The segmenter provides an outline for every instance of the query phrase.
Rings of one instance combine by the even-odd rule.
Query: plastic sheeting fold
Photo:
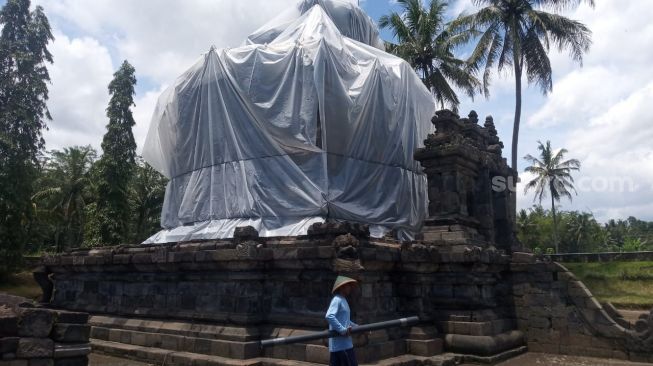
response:
[[[247,45],[232,49],[211,50],[162,94],[156,107],[143,151],[144,159],[169,179],[162,215],[163,230],[145,242],[151,243],[232,237],[235,227],[249,225],[256,227],[262,236],[304,235],[311,224],[330,218],[371,224],[373,235],[382,235],[386,230],[397,229],[406,238],[419,229],[426,213],[426,179],[412,156],[431,130],[430,118],[435,110],[433,98],[407,63],[377,48],[381,43],[375,26],[362,10],[349,2],[322,0],[306,0],[248,38]],[[344,31],[363,42],[344,36],[339,23],[349,25]]]

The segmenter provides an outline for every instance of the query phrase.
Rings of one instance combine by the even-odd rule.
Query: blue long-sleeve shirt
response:
[[[330,352],[336,352],[353,348],[352,338],[346,335],[349,326],[356,326],[358,325],[350,320],[350,309],[348,303],[344,297],[338,294],[333,297],[325,317],[329,324],[329,329],[336,331],[343,336],[329,338],[329,348]]]

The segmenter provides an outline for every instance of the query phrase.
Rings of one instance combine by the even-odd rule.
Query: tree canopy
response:
[[[134,97],[136,80],[135,75],[135,69],[125,60],[108,87],[111,97],[107,110],[107,116],[109,120],[102,144],[103,155],[98,164],[98,175],[97,196],[101,199],[97,200],[97,210],[100,240],[105,244],[121,244],[128,240],[130,210],[129,203],[129,186],[135,169],[136,145],[132,130],[135,123],[131,109],[134,104]]]
[[[402,13],[393,12],[380,18],[379,23],[380,27],[390,29],[398,42],[386,44],[387,51],[401,57],[410,63],[442,108],[448,107],[457,110],[460,100],[453,87],[462,89],[470,98],[484,91],[481,82],[474,74],[474,70],[465,62],[454,55],[454,50],[469,41],[469,34],[465,32],[454,33],[447,27],[447,23],[444,17],[448,2],[441,0],[432,0],[426,9],[420,0],[396,0],[402,8]]]

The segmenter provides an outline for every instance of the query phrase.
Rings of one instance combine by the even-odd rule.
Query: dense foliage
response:
[[[133,134],[132,129],[135,124],[131,109],[134,104],[135,69],[125,60],[120,69],[114,74],[114,78],[109,85],[109,92],[111,97],[107,111],[107,116],[109,120],[102,144],[103,154],[98,164],[97,175],[97,195],[100,199],[96,203],[97,222],[99,226],[99,236],[102,243],[115,245],[127,242],[129,238],[129,220],[130,215],[129,196],[129,185],[135,170],[136,144]]]
[[[46,64],[52,62],[52,56],[46,47],[53,38],[49,23],[40,5],[30,12],[30,0],[8,0],[0,12],[0,26],[2,30],[0,36],[0,188],[0,260],[0,273],[11,271],[20,265],[24,246],[29,237],[29,231],[33,224],[33,211],[31,203],[32,189],[31,183],[37,177],[39,165],[38,158],[44,147],[42,132],[50,118],[47,106],[49,76]]]
[[[558,239],[561,253],[604,252],[627,252],[647,250],[653,250],[653,222],[647,222],[630,217],[626,220],[610,220],[605,224],[599,224],[592,213],[573,211],[563,211],[558,213]],[[517,216],[518,236],[521,242],[537,252],[550,253],[554,252],[554,224],[552,211],[546,210],[541,206],[537,205],[527,210],[521,210]]]
[[[55,150],[48,153],[43,162],[44,168],[35,182],[35,193],[32,203],[35,210],[35,221],[30,233],[30,240],[26,248],[25,253],[58,252],[73,248],[97,246],[104,244],[101,237],[98,210],[98,203],[102,201],[102,197],[97,195],[100,176],[98,172],[101,160],[97,160],[97,152],[89,146],[83,147],[75,146],[59,151]],[[166,179],[138,157],[133,170],[133,174],[126,186],[126,200],[127,212],[124,221],[126,222],[125,243],[140,243],[160,229],[159,219],[165,191]]]

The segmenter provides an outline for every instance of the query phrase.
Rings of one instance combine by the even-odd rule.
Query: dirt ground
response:
[[[90,355],[89,360],[89,366],[154,366],[151,364],[143,363],[135,361],[102,355],[94,353]]]
[[[495,366],[651,366],[652,364],[635,363],[615,360],[581,357],[577,357],[556,355],[533,353],[528,353],[501,363]],[[154,365],[139,362],[96,354],[92,354],[90,358],[89,366],[152,366]],[[477,365],[465,364],[460,366],[479,366]]]
[[[636,363],[618,360],[593,358],[556,355],[536,353],[526,353],[510,360],[501,363],[496,366],[649,366],[653,365],[648,363]]]

